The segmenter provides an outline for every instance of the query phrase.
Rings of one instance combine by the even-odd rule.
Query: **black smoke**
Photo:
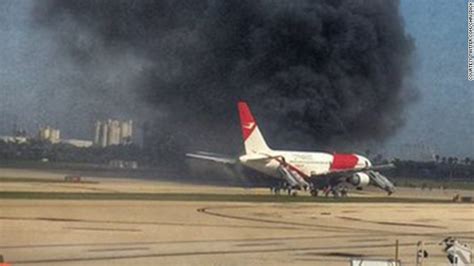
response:
[[[384,140],[403,125],[403,107],[412,100],[413,90],[405,82],[411,71],[411,59],[414,43],[404,30],[398,1],[376,0],[328,0],[324,1],[296,0],[139,0],[44,0],[37,3],[34,13],[39,25],[55,32],[59,45],[58,54],[68,54],[80,68],[100,76],[102,69],[96,69],[97,60],[126,54],[139,63],[140,71],[134,71],[133,84],[127,84],[127,89],[138,101],[134,108],[142,108],[141,101],[159,111],[159,116],[143,116],[143,120],[151,120],[158,131],[177,132],[176,136],[184,143],[193,143],[194,147],[227,149],[239,142],[239,130],[237,125],[236,102],[243,99],[249,102],[272,146],[305,148],[328,147],[339,141]],[[90,92],[90,97],[97,95],[96,86],[88,85],[84,89]],[[108,93],[114,93],[113,87]]]

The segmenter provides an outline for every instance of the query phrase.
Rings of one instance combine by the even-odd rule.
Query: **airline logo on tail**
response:
[[[248,124],[244,125],[241,126],[243,127],[250,130],[251,131],[252,131],[255,125],[255,123],[253,122],[249,122]]]

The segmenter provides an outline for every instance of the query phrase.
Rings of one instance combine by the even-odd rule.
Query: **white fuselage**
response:
[[[353,156],[354,158],[349,162],[341,162],[339,154],[333,154],[321,152],[310,152],[288,151],[282,151],[272,150],[262,154],[247,154],[239,157],[239,161],[244,165],[257,171],[274,177],[280,177],[278,170],[278,168],[281,164],[281,158],[284,158],[285,162],[301,174],[303,174],[307,177],[328,173],[332,170],[343,169],[362,169],[372,165],[368,159],[362,156],[354,154],[352,155],[343,155],[346,156]],[[255,160],[256,157],[267,158],[260,160]],[[339,165],[335,165],[336,162]]]

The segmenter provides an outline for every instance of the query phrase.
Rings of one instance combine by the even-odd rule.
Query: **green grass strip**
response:
[[[58,179],[37,178],[17,177],[0,177],[0,183],[17,183],[15,182],[24,183],[65,183],[72,184],[76,183],[87,184],[97,184],[100,182],[94,181],[82,181],[82,180],[77,182]]]
[[[40,199],[49,200],[129,200],[174,201],[200,201],[223,202],[274,202],[278,203],[283,202],[310,202],[333,203],[425,203],[452,203],[452,201],[445,199],[428,199],[412,198],[388,197],[348,197],[342,198],[299,196],[295,197],[284,195],[253,195],[231,194],[192,193],[87,193],[47,192],[31,192],[9,191],[0,192],[0,199],[27,199],[36,200]]]

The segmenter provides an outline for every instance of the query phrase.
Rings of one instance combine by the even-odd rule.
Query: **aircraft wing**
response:
[[[393,168],[396,167],[392,164],[385,164],[381,165],[377,165],[368,167],[360,168],[349,169],[333,170],[329,171],[325,173],[315,175],[311,175],[311,178],[316,177],[326,176],[330,177],[335,176],[345,176],[354,174],[360,172],[375,171]]]
[[[192,153],[186,153],[186,156],[190,158],[215,162],[217,163],[230,164],[232,165],[237,163],[237,160],[228,156],[218,154],[214,153],[204,152],[200,151],[202,152]]]
[[[379,170],[391,168],[395,166],[392,164],[387,164],[385,165],[380,165],[369,167],[354,169],[340,170],[330,171],[330,172],[317,175],[313,175],[309,178],[316,179],[320,179],[330,181],[327,183],[337,183],[344,179],[344,178],[349,176],[353,174],[362,172],[368,175],[370,179],[372,184],[386,191],[391,194],[395,191],[395,187],[392,182],[386,177],[382,175],[375,170]]]

